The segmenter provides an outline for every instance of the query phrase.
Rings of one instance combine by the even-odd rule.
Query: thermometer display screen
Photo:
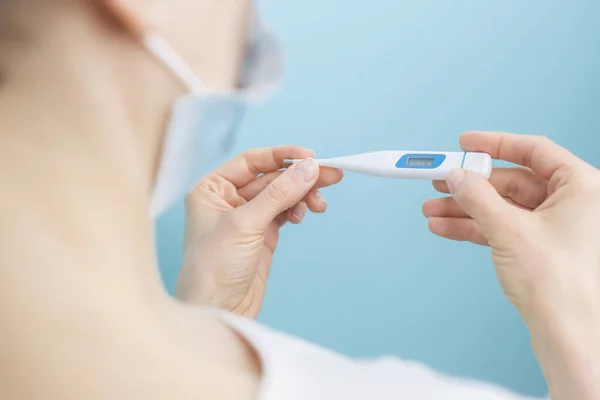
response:
[[[408,160],[406,165],[409,167],[429,167],[433,166],[434,162],[434,158],[432,157],[426,157],[428,158],[420,157],[410,157]]]

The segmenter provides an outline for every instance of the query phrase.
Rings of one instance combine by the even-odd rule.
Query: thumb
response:
[[[302,200],[313,187],[316,183],[319,175],[319,167],[316,161],[312,157],[290,167],[271,183],[251,201],[243,207],[252,220],[253,227],[260,229],[266,229],[271,222],[281,213],[292,207]]]
[[[455,200],[467,215],[474,219],[485,237],[489,240],[495,235],[508,223],[514,221],[513,217],[517,210],[502,198],[488,180],[477,174],[466,170],[458,169],[450,172],[446,179],[450,192]]]

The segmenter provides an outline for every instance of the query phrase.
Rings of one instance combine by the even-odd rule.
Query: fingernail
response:
[[[465,177],[465,171],[461,169],[456,169],[452,171],[451,171],[447,177],[446,180],[450,193],[453,194],[460,186]]]
[[[315,179],[319,169],[317,162],[314,159],[310,158],[305,160],[298,164],[294,170],[298,178],[307,182]]]
[[[318,189],[316,192],[315,190],[315,195],[314,195],[317,200],[319,201],[326,202],[326,201],[323,196],[321,192]]]
[[[301,222],[306,214],[307,208],[303,203],[300,203],[293,207],[292,211],[292,215],[296,222]]]

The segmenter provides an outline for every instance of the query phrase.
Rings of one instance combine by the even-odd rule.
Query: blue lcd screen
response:
[[[445,154],[406,154],[396,162],[396,168],[429,169],[434,169],[439,167],[443,163],[446,158]]]
[[[410,157],[407,162],[407,166],[410,167],[432,167],[434,163],[434,157],[424,158]]]

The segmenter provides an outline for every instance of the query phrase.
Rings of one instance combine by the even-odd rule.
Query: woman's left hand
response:
[[[265,292],[273,255],[277,245],[280,228],[288,221],[295,224],[301,223],[307,210],[317,213],[325,212],[327,206],[318,189],[340,182],[344,174],[339,170],[319,167],[313,159],[314,154],[309,150],[294,146],[281,146],[247,151],[205,176],[193,189],[186,200],[186,236],[183,266],[176,294],[178,298],[191,303],[217,307],[253,318],[259,314]],[[309,159],[282,171],[284,159],[302,159]]]

